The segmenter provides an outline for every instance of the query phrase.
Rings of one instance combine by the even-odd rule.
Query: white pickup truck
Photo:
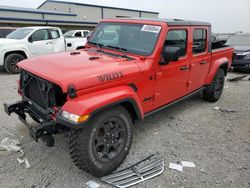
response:
[[[69,51],[76,50],[84,48],[86,41],[87,43],[87,38],[64,38],[61,29],[54,27],[23,27],[9,34],[6,38],[0,39],[0,66],[3,66],[5,70],[9,73],[14,74],[20,73],[21,70],[16,66],[17,62],[31,57],[48,54],[61,52],[65,51]]]
[[[87,38],[90,33],[90,31],[88,30],[71,30],[67,31],[65,34],[64,32],[64,37],[68,38],[69,37],[82,37]]]

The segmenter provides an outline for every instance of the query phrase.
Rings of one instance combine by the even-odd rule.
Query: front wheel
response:
[[[71,129],[69,138],[70,152],[71,157],[76,166],[85,171],[95,176],[100,177],[109,174],[119,167],[127,155],[131,146],[132,138],[132,121],[130,116],[126,109],[120,106],[110,108],[101,112],[94,117],[92,119],[88,125],[84,128],[77,130]]]
[[[10,54],[6,57],[4,65],[5,67],[5,69],[8,73],[13,74],[17,74],[21,72],[21,70],[17,65],[17,63],[25,59],[26,58],[22,55],[17,53],[12,53],[14,54]]]
[[[219,69],[215,75],[213,80],[211,84],[206,87],[203,92],[203,95],[204,99],[210,102],[214,102],[218,100],[219,99],[221,95],[223,90],[225,77],[223,69]]]

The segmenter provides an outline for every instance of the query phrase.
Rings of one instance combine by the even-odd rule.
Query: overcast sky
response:
[[[160,17],[169,18],[174,18],[189,19],[201,21],[207,21],[212,23],[213,31],[216,32],[234,32],[239,31],[250,32],[250,0],[64,0],[69,1],[82,3],[120,7],[125,8],[146,10],[160,12]],[[37,8],[45,0],[0,0],[0,5],[17,6],[24,7]]]

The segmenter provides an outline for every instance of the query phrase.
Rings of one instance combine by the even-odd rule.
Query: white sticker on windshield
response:
[[[148,32],[159,33],[161,29],[161,27],[160,26],[148,25],[143,25],[142,29],[141,30],[141,31]]]

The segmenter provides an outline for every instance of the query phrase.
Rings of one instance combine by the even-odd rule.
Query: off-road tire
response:
[[[128,154],[131,146],[132,138],[132,122],[131,117],[126,109],[121,106],[117,106],[105,110],[92,117],[90,121],[86,127],[79,129],[71,129],[69,136],[69,149],[72,160],[77,167],[97,177],[101,177],[111,173],[112,172],[117,169],[124,160]],[[120,152],[117,152],[116,157],[109,161],[102,161],[100,157],[96,151],[97,150],[95,145],[96,143],[96,135],[102,124],[108,120],[113,118],[118,118],[123,124],[124,129],[127,134],[123,134],[124,143],[120,149]]]
[[[5,58],[4,67],[7,72],[11,74],[17,74],[21,72],[21,69],[17,68],[16,64],[21,61],[25,59],[26,58],[22,55],[17,53],[14,53],[10,54]]]
[[[216,102],[220,97],[222,93],[224,86],[224,82],[225,78],[224,71],[223,69],[219,69],[215,75],[211,84],[206,87],[203,92],[203,98],[207,101],[212,102]]]

